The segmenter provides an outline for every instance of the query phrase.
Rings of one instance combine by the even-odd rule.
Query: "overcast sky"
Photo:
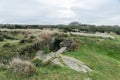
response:
[[[101,24],[116,25],[120,25],[120,0],[0,0],[0,23],[9,24],[66,24],[73,21],[77,21],[82,23],[93,24],[98,24],[103,25]]]

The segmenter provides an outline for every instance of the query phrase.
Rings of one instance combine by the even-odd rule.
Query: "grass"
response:
[[[80,60],[85,63],[93,70],[94,70],[94,73],[90,76],[94,79],[97,80],[119,80],[120,74],[120,62],[110,57],[103,55],[101,55],[95,52],[92,52],[89,48],[86,52],[86,49],[83,49],[83,51],[73,52],[64,53],[66,54],[66,55],[74,57]],[[97,79],[96,75],[97,73],[98,77]],[[100,78],[101,76],[101,79]]]
[[[3,45],[7,43],[15,44],[19,42],[19,40],[6,40],[8,39],[5,40],[1,42],[0,43],[0,47],[1,49]]]
[[[28,76],[20,74],[16,73],[18,74],[12,72],[8,70],[7,72],[7,70],[3,72],[0,72],[0,79],[3,80],[8,80],[6,79],[13,80],[82,80],[87,77],[90,77],[88,76],[89,74],[80,73],[72,70],[65,67],[59,67],[61,66],[56,67],[52,66],[46,66],[42,67],[42,66],[39,68],[37,68],[37,73],[33,76]]]
[[[120,54],[119,52],[120,46],[118,46],[119,44],[118,45],[117,40],[112,40],[106,39],[102,42],[97,44],[99,38],[85,37],[80,37],[80,40],[84,41],[84,44],[80,46],[79,50],[78,50],[75,52],[68,52],[64,54],[70,56],[71,56],[76,58],[84,62],[85,63],[98,74],[98,78],[97,79],[96,74],[93,73],[93,75],[91,77],[96,80],[119,80],[120,78],[120,60],[119,58]],[[101,78],[102,77],[104,78]]]
[[[87,65],[94,71],[86,73],[77,72],[66,67],[55,66],[53,65],[44,66],[36,67],[37,68],[37,72],[32,76],[25,75],[17,73],[15,73],[10,70],[0,70],[0,80],[35,80],[83,80],[87,78],[91,78],[91,80],[120,80],[120,57],[119,59],[120,53],[120,37],[119,35],[111,34],[113,35],[117,38],[114,40],[98,38],[99,37],[91,37],[73,36],[68,36],[71,38],[75,38],[79,39],[80,42],[82,42],[78,49],[79,50],[68,52],[62,53],[65,55],[74,57],[85,63]],[[0,49],[2,49],[5,51],[10,52],[10,55],[9,53],[8,58],[11,54],[12,56],[12,50],[10,50],[6,48],[3,49],[2,46],[7,43],[14,44],[17,48],[25,46],[23,45],[19,45],[18,42],[20,41],[16,40],[15,41],[9,40],[5,40],[2,42],[0,42]],[[2,54],[2,56],[4,55],[0,51],[0,55]],[[28,45],[30,44],[26,44],[24,45]]]

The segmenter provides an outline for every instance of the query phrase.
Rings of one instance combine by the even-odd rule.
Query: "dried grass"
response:
[[[10,63],[9,67],[13,72],[22,73],[28,75],[32,75],[36,72],[36,68],[35,67],[32,63],[28,61],[22,60],[19,58],[14,58]]]

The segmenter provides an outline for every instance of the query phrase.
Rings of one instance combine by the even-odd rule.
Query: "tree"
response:
[[[76,22],[72,22],[68,25],[71,26],[78,26],[82,23]]]

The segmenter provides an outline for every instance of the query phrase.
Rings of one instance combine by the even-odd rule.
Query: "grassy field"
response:
[[[82,61],[92,68],[93,69],[95,73],[94,72],[92,76],[90,76],[94,79],[92,80],[119,80],[120,78],[120,61],[119,57],[120,55],[119,51],[120,47],[119,40],[117,37],[118,40],[113,40],[105,39],[99,42],[99,38],[92,38],[84,37],[80,37],[80,40],[84,41],[84,44],[80,46],[81,47],[77,50],[79,51],[73,52],[68,52],[64,54],[67,55],[72,56]]]
[[[92,37],[74,36],[68,36],[71,38],[75,38],[79,40],[81,42],[79,48],[75,51],[71,51],[63,53],[63,55],[71,56],[74,57],[83,62],[87,65],[93,70],[92,72],[84,73],[75,71],[70,69],[66,67],[57,66],[53,65],[51,65],[36,67],[37,71],[34,75],[30,76],[17,73],[10,71],[12,70],[5,69],[1,69],[0,72],[0,80],[36,80],[84,80],[88,78],[92,78],[89,80],[120,80],[120,57],[119,59],[120,53],[120,36],[115,34],[111,34],[117,38],[115,40],[99,38],[97,37]],[[17,54],[14,49],[19,49],[17,48],[21,47],[32,44],[33,43],[25,43],[24,45],[20,45],[19,43],[19,39],[17,40],[8,40],[8,39],[1,42],[0,43],[0,48],[1,50],[0,54],[1,58],[4,57],[6,58],[10,56],[13,57],[13,56]],[[9,44],[14,45],[16,46],[12,48],[3,48],[2,46],[7,43],[11,43]],[[37,52],[33,50],[32,52]],[[21,38],[23,38],[22,36]],[[14,52],[14,55],[13,54]],[[7,56],[4,56],[5,55]]]

